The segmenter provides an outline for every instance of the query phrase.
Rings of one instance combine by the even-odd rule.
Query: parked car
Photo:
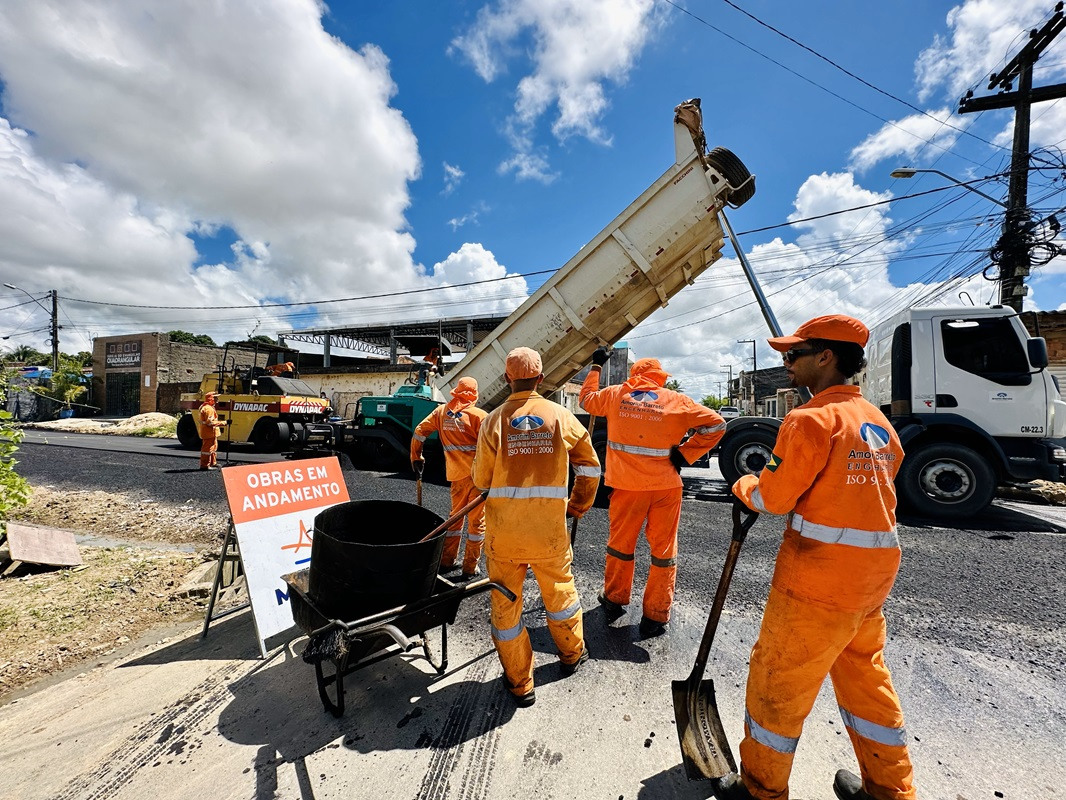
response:
[[[733,419],[741,416],[740,408],[733,406],[724,406],[718,409],[718,412],[721,417],[726,420]]]

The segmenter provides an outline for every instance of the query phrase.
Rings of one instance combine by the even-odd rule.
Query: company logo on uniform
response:
[[[765,467],[765,469],[772,473],[775,472],[782,462],[782,460],[776,453],[772,453],[770,458]]]
[[[463,415],[462,411],[457,411],[447,410],[446,415],[450,418],[461,419]]]
[[[653,402],[658,399],[658,395],[653,391],[646,391],[638,390],[630,393],[630,397],[635,401],[648,403]]]
[[[860,428],[860,435],[864,442],[869,446],[871,450],[879,450],[887,447],[890,442],[890,436],[888,430],[881,426],[870,423],[863,423]]]
[[[534,430],[544,426],[544,420],[534,415],[524,415],[511,419],[509,425],[516,430]]]

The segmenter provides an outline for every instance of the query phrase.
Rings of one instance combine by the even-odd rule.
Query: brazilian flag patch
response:
[[[765,467],[765,469],[772,473],[776,471],[776,470],[782,462],[782,459],[775,453],[773,453],[770,458]]]

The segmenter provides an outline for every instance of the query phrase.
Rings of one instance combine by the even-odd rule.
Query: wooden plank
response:
[[[76,566],[83,563],[73,532],[65,530],[46,527],[33,527],[7,522],[8,545],[12,561],[54,566]]]

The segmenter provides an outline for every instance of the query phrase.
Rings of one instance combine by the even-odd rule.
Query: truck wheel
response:
[[[776,439],[776,435],[766,430],[752,429],[730,437],[728,433],[718,455],[719,467],[726,481],[730,486],[743,475],[758,475],[771,457]]]
[[[953,444],[934,444],[908,452],[896,480],[897,489],[902,500],[914,513],[935,518],[950,518],[975,515],[988,506],[994,497],[996,486],[995,474],[985,459],[977,452],[965,446]]]
[[[739,207],[751,199],[755,192],[755,182],[749,171],[740,159],[729,150],[722,147],[715,147],[707,156],[708,163],[725,178],[728,183],[736,189],[728,198],[729,204],[734,207]]]
[[[271,419],[264,419],[257,423],[252,434],[252,442],[256,452],[277,452],[287,447],[289,442],[290,428],[287,423]]]
[[[179,441],[183,448],[189,450],[200,450],[202,443],[201,438],[198,432],[198,428],[192,414],[183,414],[179,419],[176,426],[176,434]]]

